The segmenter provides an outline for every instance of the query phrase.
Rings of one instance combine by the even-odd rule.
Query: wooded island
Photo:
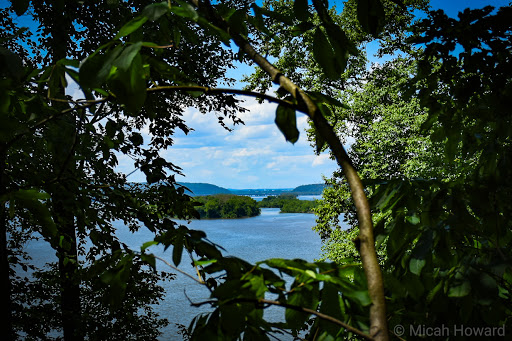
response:
[[[293,195],[289,195],[269,196],[258,202],[252,198],[247,196],[241,196],[230,194],[215,194],[217,195],[198,196],[193,199],[197,202],[196,210],[199,212],[200,218],[213,219],[218,218],[231,219],[258,216],[261,212],[260,208],[280,208],[281,213],[313,213],[313,209],[318,206],[318,201],[300,200]]]
[[[219,195],[201,196],[195,197],[194,200],[199,204],[196,208],[199,213],[201,218],[239,218],[256,216],[260,214],[260,210],[256,201],[250,197],[227,194],[217,194]]]

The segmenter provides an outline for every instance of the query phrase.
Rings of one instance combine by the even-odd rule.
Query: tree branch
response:
[[[315,104],[306,93],[285,76],[265,58],[258,53],[248,41],[239,34],[231,30],[228,23],[214,12],[209,3],[201,3],[197,0],[189,0],[199,9],[203,8],[210,17],[209,20],[216,25],[230,33],[231,37],[237,46],[253,61],[263,69],[271,78],[274,83],[279,85],[290,93],[298,102],[303,104],[305,113],[313,122],[315,127],[328,144],[344,174],[350,187],[353,200],[356,208],[359,228],[360,252],[363,266],[367,279],[369,295],[372,301],[370,309],[370,334],[377,340],[389,340],[386,316],[386,311],[383,280],[375,248],[373,229],[370,206],[360,178],[344,148],[334,131]]]
[[[168,266],[177,271],[192,279],[198,283],[204,285],[205,285],[205,283],[202,279],[202,278],[199,280],[193,276],[182,270],[174,266],[168,262],[164,259],[160,257],[153,255],[154,258],[158,259],[163,262]]]
[[[94,105],[100,103],[107,101],[109,97],[105,97],[95,100],[90,100],[86,102],[86,104],[69,108],[53,114],[41,120],[32,126],[28,128],[24,131],[18,133],[13,136],[13,138],[3,145],[1,149],[6,150],[10,147],[17,141],[25,135],[33,132],[47,123],[61,116],[76,110],[85,109]],[[72,103],[76,103],[76,101],[64,100],[58,100],[61,102]],[[56,99],[50,99],[53,101]]]
[[[289,304],[278,301],[265,299],[238,298],[233,300],[229,301],[229,303],[245,302],[265,304],[279,306],[314,315],[322,319],[330,322],[340,326],[344,328],[348,331],[358,335],[368,340],[375,340],[372,336],[365,333],[333,317],[308,308],[303,307]]]
[[[148,88],[146,92],[171,91],[200,91],[207,95],[234,94],[243,95],[266,100],[272,103],[275,103],[298,110],[300,109],[294,103],[284,100],[278,98],[273,96],[258,92],[247,90],[234,89],[226,88],[214,88],[202,86],[157,86],[152,88]]]

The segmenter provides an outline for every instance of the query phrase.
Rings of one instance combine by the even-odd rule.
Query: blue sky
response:
[[[251,99],[246,99],[245,105],[251,111],[241,116],[246,125],[234,127],[234,132],[229,133],[217,124],[214,113],[203,115],[191,108],[185,114],[188,124],[196,130],[187,135],[177,134],[175,146],[161,153],[183,168],[186,178],[178,177],[179,181],[196,182],[206,182],[229,188],[288,188],[303,184],[323,182],[322,176],[329,176],[338,168],[335,162],[329,158],[326,152],[317,157],[308,142],[304,130],[308,125],[305,115],[298,114],[298,126],[301,133],[299,140],[295,145],[287,142],[274,124],[275,105],[266,103],[260,105]],[[448,1],[431,1],[432,7],[445,9],[448,15],[455,17],[458,11],[467,7],[478,8],[489,4],[497,7],[507,5],[509,1]],[[242,74],[250,72],[250,68],[243,67],[232,75],[239,79]],[[142,181],[140,174],[134,174],[131,180]]]
[[[177,176],[178,181],[211,183],[228,188],[291,188],[304,184],[323,182],[322,176],[329,176],[338,168],[334,160],[330,159],[327,152],[316,156],[306,137],[307,118],[298,112],[297,120],[300,136],[296,144],[287,143],[274,123],[276,105],[267,103],[259,104],[251,98],[245,98],[245,107],[250,111],[240,115],[246,125],[235,125],[233,132],[228,132],[217,123],[215,112],[204,115],[193,108],[187,109],[184,116],[188,125],[195,130],[186,135],[178,132],[175,137],[175,145],[168,149],[160,152],[162,156],[182,168],[186,177]],[[455,17],[458,11],[467,7],[478,8],[488,5],[497,7],[508,5],[510,1],[500,0],[476,0],[466,1],[434,0],[430,2],[433,9],[444,9],[448,15]],[[133,161],[121,155],[118,169],[127,175],[134,170]],[[243,74],[251,73],[251,67],[241,66],[236,70],[232,71],[231,76],[239,80]],[[145,181],[143,174],[138,171],[129,176],[129,181]],[[9,4],[6,0],[0,0],[0,8]],[[69,92],[80,97],[75,88]],[[339,1],[330,1],[331,5]],[[238,84],[239,89],[243,86]]]

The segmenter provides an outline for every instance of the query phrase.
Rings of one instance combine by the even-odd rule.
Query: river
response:
[[[270,258],[301,258],[313,262],[320,254],[321,241],[318,235],[311,229],[315,223],[315,218],[314,214],[292,213],[281,214],[277,208],[264,208],[259,216],[249,218],[237,219],[193,220],[187,227],[205,231],[209,239],[225,249],[225,254],[238,257],[253,263],[259,261]],[[160,340],[180,340],[178,333],[177,323],[188,327],[193,317],[207,308],[201,309],[191,306],[184,293],[194,302],[198,302],[208,299],[209,292],[203,287],[184,275],[177,274],[176,280],[161,283],[166,290],[165,300],[155,309],[161,316],[167,318],[170,323],[168,327],[162,330],[163,334]],[[135,249],[152,238],[150,232],[144,229],[132,235],[124,229],[119,229],[119,237]],[[156,255],[165,258],[171,263],[172,250],[163,251],[163,247],[156,246],[149,249]],[[284,315],[284,309],[276,308],[264,313],[275,320]],[[179,268],[193,275],[194,271],[184,254]],[[157,261],[157,269],[176,273],[162,262]]]
[[[189,223],[180,221],[190,228],[205,231],[209,240],[221,246],[226,250],[224,254],[238,257],[253,263],[262,260],[270,258],[301,258],[312,262],[319,257],[321,244],[320,238],[312,229],[315,223],[315,214],[293,213],[281,214],[277,208],[263,208],[260,216],[240,219],[193,220]],[[175,280],[161,282],[166,291],[165,299],[155,309],[163,317],[168,319],[170,323],[162,332],[161,340],[181,340],[176,324],[189,325],[193,317],[208,308],[198,308],[191,306],[185,294],[194,302],[199,302],[208,298],[209,293],[205,288],[184,275],[178,273]],[[142,244],[153,239],[152,233],[144,228],[132,234],[120,221],[113,224],[117,229],[117,234],[121,240],[134,250],[139,250]],[[36,265],[42,265],[47,262],[56,261],[54,252],[49,252],[49,246],[44,242],[33,242],[27,245],[27,250],[32,256]],[[157,245],[149,248],[149,252],[161,257],[172,263],[172,247],[164,252],[163,247]],[[284,310],[274,307],[265,311],[266,316],[273,320],[284,318]],[[188,256],[184,254],[179,268],[193,275],[195,271],[190,264]],[[157,270],[177,273],[162,262],[157,260]]]

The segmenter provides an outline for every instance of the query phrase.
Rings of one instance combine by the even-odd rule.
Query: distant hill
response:
[[[228,189],[211,184],[205,183],[195,183],[181,182],[178,184],[184,186],[191,191],[190,195],[195,196],[201,196],[219,194],[232,194],[232,192]]]
[[[290,192],[290,194],[299,195],[321,195],[323,191],[327,186],[328,185],[323,184],[309,184],[307,185],[302,185],[295,188]]]

